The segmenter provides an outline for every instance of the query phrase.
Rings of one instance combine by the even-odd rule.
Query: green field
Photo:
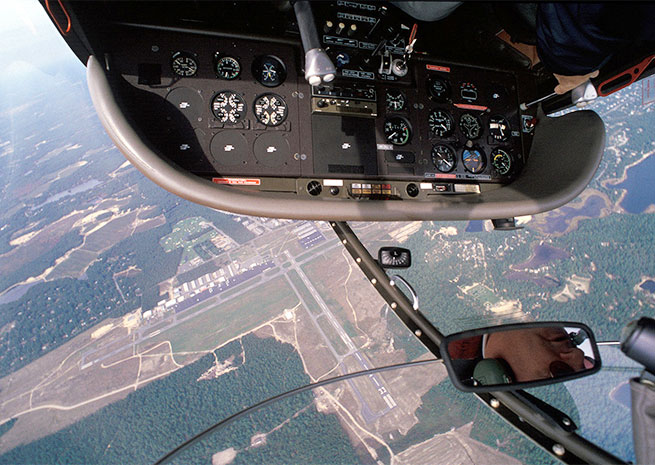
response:
[[[338,354],[342,355],[346,354],[348,350],[346,345],[339,335],[334,327],[327,319],[324,315],[317,318],[317,322],[322,330],[328,338],[333,347]]]
[[[219,305],[199,314],[191,319],[161,333],[155,337],[147,340],[147,345],[167,340],[171,342],[174,352],[199,351],[210,350],[241,334],[250,330],[279,315],[287,308],[293,308],[298,302],[285,279],[281,277],[270,281],[251,291],[229,302]]]
[[[313,314],[318,315],[322,313],[322,311],[314,298],[301,279],[298,274],[295,270],[289,270],[287,275],[299,293],[301,297],[304,301],[308,310]]]
[[[483,304],[487,302],[493,305],[501,301],[490,288],[485,285],[481,284],[476,284],[475,286],[467,290],[466,294],[470,295]]]
[[[56,266],[48,276],[49,279],[58,279],[66,277],[78,278],[87,267],[97,258],[97,254],[83,249],[79,249],[72,252],[67,259]]]

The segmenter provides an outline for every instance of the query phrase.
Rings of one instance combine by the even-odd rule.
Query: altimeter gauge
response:
[[[258,121],[267,126],[277,126],[284,122],[287,116],[288,110],[287,104],[281,96],[272,93],[262,95],[257,98],[254,103],[254,112]]]
[[[387,119],[384,124],[384,128],[383,129],[386,140],[395,145],[405,145],[410,141],[411,135],[411,128],[409,122],[404,118],[396,116]]]
[[[436,109],[436,110],[431,111],[428,117],[428,123],[430,131],[434,134],[440,137],[447,137],[453,134],[455,126],[453,119],[446,111]]]
[[[192,54],[185,52],[178,51],[174,53],[171,59],[171,68],[175,74],[181,77],[189,77],[193,76],[197,73],[198,69],[198,63],[196,59]]]
[[[246,105],[244,99],[238,94],[234,92],[225,90],[218,93],[212,98],[211,108],[215,117],[219,122],[227,124],[235,124],[241,121],[245,117],[246,111]]]

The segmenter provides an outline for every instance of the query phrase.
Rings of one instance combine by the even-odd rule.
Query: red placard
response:
[[[431,71],[436,71],[449,73],[452,69],[449,67],[437,65],[427,64],[425,68]]]
[[[240,185],[261,185],[261,179],[249,178],[212,178],[212,182],[217,184]]]

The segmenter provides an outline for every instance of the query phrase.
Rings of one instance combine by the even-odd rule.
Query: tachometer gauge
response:
[[[462,132],[467,139],[472,140],[477,138],[481,135],[482,129],[481,123],[479,118],[469,113],[463,113],[460,118],[460,128]]]
[[[468,82],[464,82],[460,84],[460,95],[463,100],[470,102],[477,100],[478,96],[478,92],[476,86],[473,84]]]
[[[239,61],[235,58],[228,56],[220,56],[216,58],[215,65],[215,69],[216,73],[219,78],[227,80],[231,80],[235,79],[240,75],[241,67]]]
[[[480,149],[474,148],[472,149],[465,149],[462,153],[462,161],[464,166],[466,170],[474,174],[478,174],[485,170],[486,164],[486,159],[484,153]]]
[[[453,118],[445,111],[436,109],[431,111],[428,117],[429,128],[432,133],[440,137],[447,137],[453,134],[455,125]]]
[[[507,175],[510,171],[512,167],[512,156],[505,151],[501,149],[495,149],[491,154],[492,165],[498,174],[502,176]]]
[[[447,81],[441,78],[437,77],[433,77],[428,80],[428,91],[431,97],[436,100],[443,101],[447,99],[450,95],[450,87]]]
[[[507,120],[501,116],[497,115],[490,117],[489,122],[489,133],[494,140],[499,141],[507,141],[509,137],[510,133],[510,128],[509,124]]]
[[[456,156],[454,151],[450,147],[443,145],[435,145],[432,149],[432,161],[434,165],[440,172],[447,173],[453,170],[456,164]]]
[[[258,121],[267,126],[277,126],[284,122],[287,116],[288,109],[285,101],[281,96],[274,94],[264,94],[257,98],[254,103],[254,112]]]
[[[174,73],[182,77],[189,77],[193,76],[197,73],[198,67],[198,63],[194,56],[188,53],[179,51],[173,54],[171,61],[171,67]]]
[[[398,111],[403,110],[406,104],[406,100],[405,96],[402,91],[398,90],[388,90],[385,95],[386,106],[387,110],[394,111]]]
[[[411,135],[411,130],[409,122],[405,118],[399,117],[391,117],[386,120],[384,124],[384,134],[387,141],[395,145],[405,145],[410,141]]]
[[[212,100],[211,107],[213,113],[217,120],[222,123],[231,124],[235,124],[243,119],[246,113],[246,104],[242,97],[237,93],[230,91],[221,91],[214,96]]]
[[[275,57],[270,55],[257,57],[254,61],[252,67],[252,72],[256,80],[261,84],[267,87],[275,87],[281,85],[286,78],[286,69],[282,61]]]

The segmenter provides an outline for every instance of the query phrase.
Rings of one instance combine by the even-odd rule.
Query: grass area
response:
[[[287,275],[299,293],[301,297],[304,301],[308,310],[312,313],[318,315],[322,313],[322,311],[318,304],[305,285],[298,274],[295,270],[290,270]]]
[[[345,292],[344,288],[340,287],[336,290],[327,286],[327,283],[331,282],[328,275],[326,274],[327,264],[331,259],[329,256],[320,256],[315,259],[301,266],[306,275],[313,284],[315,288],[327,306],[340,323],[348,335],[353,338],[359,335],[349,319],[352,314],[350,308],[345,307],[336,300],[334,296],[335,292]],[[339,253],[337,250],[330,253]]]
[[[85,238],[84,249],[94,252],[100,252],[107,249],[127,237],[131,231],[131,225],[136,218],[138,213],[136,210],[128,214],[114,219],[98,230],[90,234]]]
[[[67,259],[56,266],[48,277],[50,279],[57,279],[67,277],[78,278],[83,271],[97,258],[97,253],[92,252],[81,249],[72,252]]]
[[[318,324],[329,340],[336,352],[340,355],[346,354],[348,349],[346,345],[339,335],[334,327],[328,320],[326,316],[320,316],[317,320]]]
[[[243,333],[248,331],[281,314],[285,309],[294,307],[297,303],[297,298],[284,279],[281,277],[270,281],[237,299],[214,307],[174,327],[164,331],[155,337],[148,340],[148,345],[169,339],[175,352],[197,351],[210,350]]]
[[[478,284],[468,290],[466,294],[470,295],[476,299],[481,303],[488,302],[492,304],[497,304],[500,300],[491,289],[486,286],[482,284]]]

